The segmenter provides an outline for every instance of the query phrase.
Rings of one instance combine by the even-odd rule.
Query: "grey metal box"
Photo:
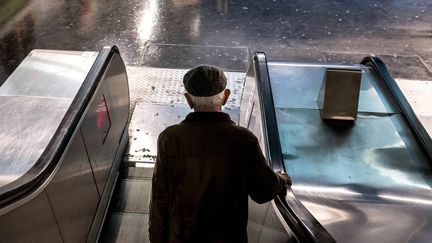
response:
[[[320,90],[317,102],[320,109],[322,119],[339,120],[351,120],[353,121],[357,119],[357,115],[361,80],[361,69],[332,69],[328,68],[325,73]]]

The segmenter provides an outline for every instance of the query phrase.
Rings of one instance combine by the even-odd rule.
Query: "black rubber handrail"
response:
[[[262,52],[256,52],[253,57],[253,64],[255,73],[255,77],[258,90],[263,126],[263,135],[265,140],[267,157],[273,170],[286,172],[283,160],[275,110],[274,105],[270,79],[269,76],[266,55]],[[291,188],[287,188],[287,192],[286,196],[280,195],[274,200],[276,206],[287,224],[300,242],[336,242],[331,236],[313,216],[301,203],[295,196]]]
[[[6,207],[23,198],[35,191],[47,180],[58,164],[84,113],[86,108],[94,94],[107,67],[111,59],[114,54],[119,54],[119,49],[115,46],[110,47],[104,47],[99,53],[95,61],[62,120],[53,137],[40,157],[30,170],[13,182],[0,188],[0,208]]]
[[[395,101],[396,104],[402,115],[406,120],[411,131],[414,135],[417,141],[421,146],[430,163],[432,163],[432,140],[431,138],[417,117],[414,111],[397,84],[389,72],[386,66],[383,61],[379,58],[375,56],[369,56],[364,58],[360,63],[369,67],[373,68],[379,77],[384,83],[389,92]]]

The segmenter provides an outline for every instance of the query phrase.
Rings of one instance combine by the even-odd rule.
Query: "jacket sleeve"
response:
[[[157,156],[152,179],[152,190],[150,202],[149,229],[149,238],[152,243],[163,243],[168,242],[169,228],[169,210],[168,206],[169,202],[169,193],[167,171],[167,163],[165,153],[164,142],[161,134],[158,139],[157,146]]]
[[[271,200],[279,193],[286,188],[285,183],[268,165],[257,140],[255,136],[251,145],[250,162],[248,166],[248,189],[249,195],[253,201],[261,204],[267,202]]]

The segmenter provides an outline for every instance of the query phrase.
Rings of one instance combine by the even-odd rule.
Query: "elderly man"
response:
[[[149,234],[151,243],[166,242],[204,243],[211,242],[229,242],[236,243],[247,242],[248,196],[258,203],[263,203],[271,200],[279,193],[285,189],[285,185],[291,183],[290,177],[285,174],[273,172],[268,166],[260,148],[256,137],[247,129],[237,126],[230,118],[228,114],[221,112],[221,107],[226,103],[230,93],[230,89],[225,89],[227,81],[223,71],[216,67],[207,65],[202,65],[194,68],[185,74],[183,81],[186,91],[185,96],[190,107],[194,109],[180,124],[169,127],[162,132],[158,139],[158,153],[154,170],[150,208]]]

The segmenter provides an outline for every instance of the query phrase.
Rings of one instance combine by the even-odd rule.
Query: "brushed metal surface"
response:
[[[295,108],[318,109],[317,100],[318,95],[325,72],[325,68],[348,68],[351,66],[321,65],[302,65],[286,63],[269,62],[268,67],[272,88],[275,107],[280,108]],[[398,111],[391,103],[383,101],[385,94],[378,93],[375,88],[377,85],[373,83],[374,79],[372,72],[366,68],[358,65],[353,67],[357,68],[361,67],[363,73],[361,81],[360,94],[358,108],[359,112],[395,113]]]
[[[272,229],[274,228],[269,228],[265,226],[263,226],[262,231],[259,238],[258,243],[285,243],[298,242],[290,238],[286,232],[282,232],[278,230]]]
[[[70,104],[70,99],[11,96],[0,96],[0,186],[4,186],[24,175],[29,169],[33,167],[48,144],[51,140],[66,112]]]
[[[117,212],[121,212],[138,213],[142,214],[145,213],[149,213],[149,206],[151,191],[151,179],[142,179],[138,180],[134,179],[124,179],[120,181],[120,182],[116,197],[115,197],[113,202],[114,204],[113,210]]]
[[[96,91],[86,112],[86,116],[82,123],[81,128],[84,140],[98,188],[100,194],[104,191],[104,187],[114,159],[120,140],[124,128],[127,122],[129,107],[129,94],[125,67],[120,56],[115,54],[108,65],[106,70],[101,79],[101,84]],[[98,124],[101,119],[109,119],[110,126],[108,130],[102,129]],[[101,104],[102,104],[105,99],[108,115],[100,112]]]
[[[247,228],[248,239],[248,243],[257,243],[260,237],[262,230],[263,226],[260,224],[255,223],[250,221],[248,221]]]
[[[274,210],[274,209],[270,202],[262,204],[258,204],[254,202],[249,198],[248,219],[248,242],[295,242],[293,237],[290,236],[282,225]]]
[[[252,200],[249,197],[248,202],[248,221],[251,222],[255,223],[259,225],[263,225],[268,211],[270,206],[270,202],[265,203],[261,204],[256,203]]]
[[[400,115],[378,116],[360,114],[357,121],[349,126],[337,126],[326,123],[320,119],[319,110],[299,109],[276,109],[285,166],[294,181],[293,190],[296,196],[335,239],[341,242],[428,242],[432,237],[432,189],[432,170]]]
[[[51,243],[64,242],[51,209],[49,200],[45,192],[43,192],[27,203],[8,213],[0,217],[0,242],[14,243],[29,242],[49,242]]]
[[[33,50],[23,61],[0,88],[0,96],[31,96],[54,97],[73,98],[77,93],[89,71],[97,56],[98,52],[59,51],[48,50]]]
[[[72,143],[65,155],[61,167],[51,182],[45,190],[51,203],[52,209],[61,232],[64,242],[85,242],[87,238],[99,200],[99,196],[85,148],[81,133],[78,130],[71,142]]]
[[[323,119],[346,120],[356,120],[357,118],[358,107],[361,77],[362,73],[361,69],[352,70],[346,69],[334,69],[326,68],[324,76],[317,100],[321,112],[321,116]]]
[[[112,213],[108,219],[107,225],[102,233],[102,236],[99,242],[110,243],[115,242],[124,243],[122,242],[139,243],[150,243],[148,233],[148,224],[149,218],[148,214],[119,213]]]

